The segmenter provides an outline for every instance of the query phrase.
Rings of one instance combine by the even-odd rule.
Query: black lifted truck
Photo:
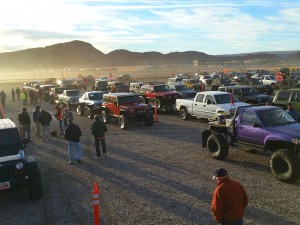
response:
[[[211,122],[208,129],[202,132],[202,147],[207,147],[213,158],[221,160],[227,157],[229,149],[229,145],[238,146],[247,150],[254,150],[271,151],[270,167],[273,174],[278,180],[289,183],[296,182],[300,177],[300,123],[298,123],[284,110],[276,106],[248,106],[238,108],[233,116],[232,120],[227,120],[226,124],[222,124]]]
[[[32,199],[40,199],[43,194],[43,190],[42,181],[36,159],[32,156],[25,156],[24,148],[28,142],[28,138],[21,139],[17,128],[14,122],[9,119],[0,119],[0,190],[11,189],[20,186],[26,186],[29,190],[29,194]]]

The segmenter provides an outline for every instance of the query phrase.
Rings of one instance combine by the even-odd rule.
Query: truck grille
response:
[[[11,177],[15,175],[15,164],[0,164],[0,178],[6,178]]]

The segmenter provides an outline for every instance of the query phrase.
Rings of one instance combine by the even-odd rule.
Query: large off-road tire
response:
[[[153,114],[150,114],[145,120],[145,126],[153,126],[154,122],[154,118]]]
[[[184,120],[188,120],[189,118],[189,114],[187,112],[186,108],[182,108],[180,111],[180,117]]]
[[[129,128],[129,120],[127,116],[125,115],[121,115],[119,118],[119,124],[121,129],[126,130]]]
[[[77,108],[77,112],[80,116],[84,116],[84,106],[80,105],[78,105]]]
[[[89,107],[87,110],[87,116],[89,119],[93,119],[95,114],[94,109]]]
[[[108,123],[110,122],[110,117],[107,110],[103,110],[102,112],[102,116],[103,122],[107,124]]]
[[[28,184],[29,194],[31,198],[35,200],[40,199],[43,195],[43,188],[42,181],[39,169],[36,161],[34,157],[27,157],[27,161],[28,177]]]
[[[207,146],[210,152],[212,157],[219,160],[225,159],[228,155],[228,151],[229,149],[228,144],[226,139],[222,134],[218,133],[214,133],[210,135],[207,140]]]
[[[279,180],[284,182],[291,183],[296,182],[300,177],[300,159],[297,153],[291,150],[285,149],[281,149],[276,151],[272,154],[270,161],[270,164],[271,170],[275,177]]]

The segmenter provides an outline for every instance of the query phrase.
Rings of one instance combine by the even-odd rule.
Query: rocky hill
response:
[[[172,65],[191,65],[195,59],[200,63],[218,63],[239,62],[242,64],[246,61],[261,62],[273,65],[283,61],[289,63],[300,63],[300,51],[284,52],[277,52],[240,54],[216,56],[217,55],[208,55],[202,52],[191,51],[181,52],[174,52],[166,54],[163,54],[159,52],[146,52],[142,53],[136,52],[132,52],[125,50],[116,50],[106,54],[93,47],[91,44],[80,41],[71,41],[73,42],[61,43],[45,47],[29,49],[14,52],[0,53],[0,71],[15,71],[50,69],[58,69],[71,67],[74,68],[87,68],[127,66],[142,66],[149,65],[153,66]]]

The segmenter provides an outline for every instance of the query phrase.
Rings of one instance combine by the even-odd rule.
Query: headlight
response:
[[[300,139],[294,138],[290,140],[292,141],[291,142],[295,144],[300,144]]]
[[[24,166],[25,165],[21,162],[19,162],[16,164],[16,168],[19,170],[21,170]]]

